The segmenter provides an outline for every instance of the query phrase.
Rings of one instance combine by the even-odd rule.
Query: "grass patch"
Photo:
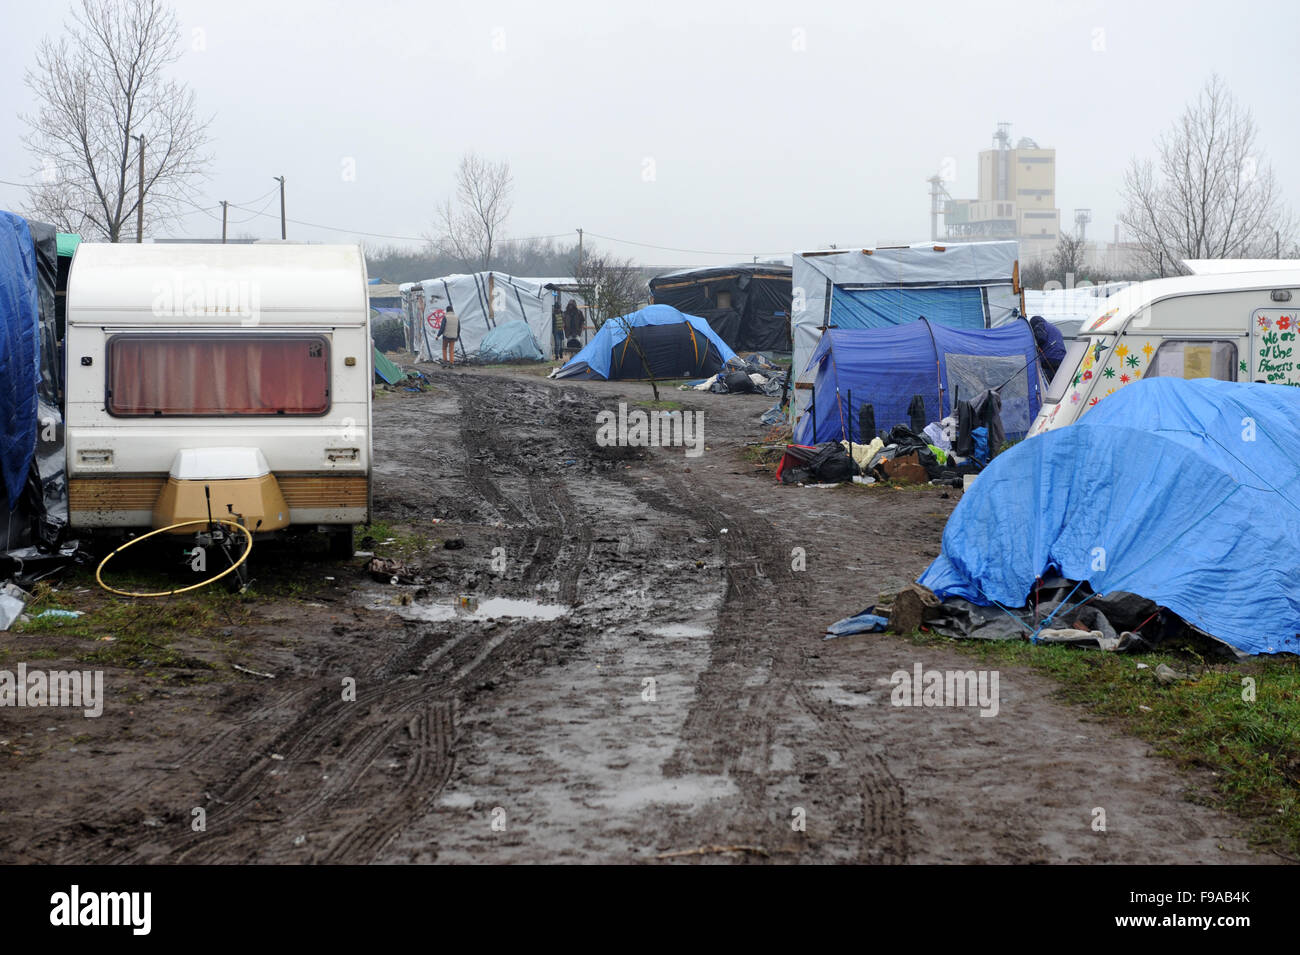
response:
[[[387,522],[379,521],[373,524],[355,527],[354,532],[357,549],[371,551],[380,556],[414,557],[423,553],[435,543],[430,537],[422,535],[405,525],[393,525]]]
[[[658,401],[652,400],[636,400],[632,404],[654,410],[665,410],[669,411],[682,410],[686,407],[682,402],[668,399],[662,399]]]
[[[1044,673],[1060,682],[1059,697],[1114,722],[1130,733],[1153,744],[1157,752],[1184,767],[1210,771],[1221,806],[1250,822],[1249,840],[1258,845],[1278,849],[1292,858],[1300,855],[1300,707],[1300,662],[1291,657],[1255,658],[1241,662],[1207,662],[1192,650],[1131,655],[1030,644],[1026,641],[959,641],[924,633],[907,637],[913,644],[950,646],[989,665],[1019,665]],[[1192,677],[1166,686],[1155,679],[1154,671],[1161,662]],[[1243,699],[1248,679],[1254,686],[1254,701]]]

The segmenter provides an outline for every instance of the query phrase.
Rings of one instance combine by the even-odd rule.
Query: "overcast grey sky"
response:
[[[212,116],[212,174],[198,189],[212,217],[195,211],[172,235],[220,236],[218,199],[244,203],[273,189],[272,175],[286,175],[289,217],[341,228],[340,232],[289,224],[289,237],[350,242],[362,231],[417,237],[431,229],[433,206],[450,193],[456,161],[466,149],[511,162],[516,184],[510,235],[587,232],[694,253],[591,240],[649,264],[694,264],[815,247],[927,240],[928,178],[948,156],[955,160],[954,197],[975,196],[976,153],[989,145],[997,121],[1057,152],[1058,203],[1067,222],[1076,206],[1093,209],[1092,236],[1111,237],[1123,168],[1134,153],[1144,154],[1214,70],[1254,113],[1289,204],[1300,205],[1300,137],[1291,51],[1300,21],[1295,2],[828,2],[566,2],[528,3],[281,0],[178,1],[186,52],[174,69]],[[22,79],[42,35],[58,33],[71,7],[68,0],[6,8],[0,39],[0,179],[31,181],[33,160],[22,146],[17,112],[35,108]],[[252,218],[231,232],[278,237],[278,218]],[[0,207],[17,208],[22,190],[0,184]],[[355,180],[342,176],[348,159],[355,163]]]

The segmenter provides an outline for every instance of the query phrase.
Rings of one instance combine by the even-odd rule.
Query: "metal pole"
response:
[[[281,236],[282,240],[287,239],[286,230],[285,203],[285,176],[272,177],[279,182],[280,186]]]
[[[145,141],[143,135],[134,136],[139,142],[138,171],[137,223],[137,243],[143,243],[143,213],[144,191],[144,163]]]
[[[221,200],[222,212],[222,244],[226,244],[227,238],[227,222],[228,202],[224,200]]]
[[[577,231],[579,240],[578,247],[578,271],[581,273],[583,261],[583,229],[578,227]]]

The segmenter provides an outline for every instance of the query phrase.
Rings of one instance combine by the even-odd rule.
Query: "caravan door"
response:
[[[1300,309],[1258,308],[1251,314],[1251,341],[1249,352],[1249,380],[1261,383],[1300,386],[1300,355],[1297,351],[1297,333],[1300,322]],[[1244,360],[1241,365],[1244,380],[1246,364]]]

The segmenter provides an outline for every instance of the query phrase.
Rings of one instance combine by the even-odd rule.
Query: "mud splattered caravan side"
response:
[[[86,531],[154,529],[205,517],[210,493],[213,515],[239,514],[250,529],[260,534],[292,528],[327,530],[335,552],[351,552],[351,526],[370,520],[372,356],[364,258],[359,247],[335,245],[82,244],[76,252],[67,295],[67,464],[71,526]]]
[[[1300,316],[1300,268],[1227,274],[1197,275],[1138,283],[1103,301],[1075,338],[1050,386],[1030,436],[1067,425],[1120,389],[1148,377],[1212,378],[1300,386],[1300,343],[1297,339]]]

